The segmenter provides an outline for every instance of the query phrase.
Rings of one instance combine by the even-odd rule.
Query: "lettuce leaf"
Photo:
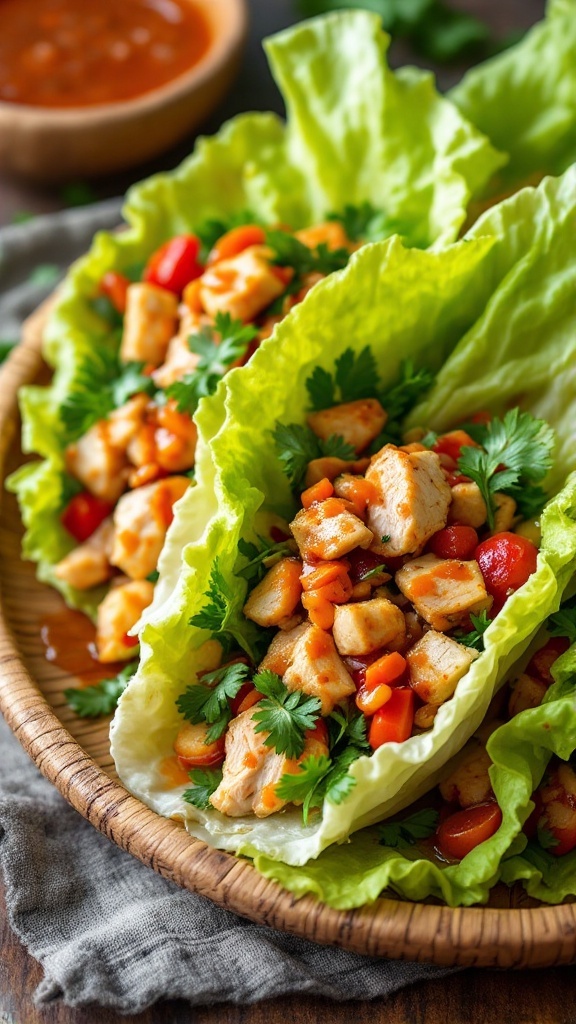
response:
[[[531,178],[549,173],[560,174],[576,161],[576,0],[551,0],[548,5],[546,18],[531,29],[518,44],[469,71],[448,95],[462,113],[481,129],[494,144],[509,153],[509,161],[492,184],[491,192],[511,191],[529,182]]]
[[[282,89],[288,109],[288,125],[272,114],[245,114],[230,121],[215,137],[199,139],[194,152],[174,173],[157,175],[129,190],[123,213],[129,229],[118,234],[99,233],[88,255],[74,265],[61,289],[45,333],[45,357],[55,371],[51,388],[27,387],[22,393],[24,451],[40,454],[45,463],[15,473],[7,485],[18,494],[27,532],[23,554],[39,563],[39,576],[60,589],[69,604],[94,614],[102,594],[77,592],[54,577],[53,567],[73,545],[59,522],[64,464],[58,412],[84,355],[106,336],[106,326],[91,307],[102,275],[111,268],[124,271],[144,263],[152,251],[175,234],[193,231],[205,221],[251,209],[264,224],[287,223],[297,229],[323,219],[331,210],[342,211],[347,204],[369,201],[389,219],[388,233],[399,230],[410,246],[453,241],[464,219],[471,195],[479,191],[505,158],[436,91],[430,74],[422,72],[391,73],[385,60],[390,39],[381,31],[379,17],[360,11],[350,11],[308,21],[267,41],[271,69]],[[210,463],[197,473],[205,506],[187,526],[199,536],[213,509]],[[175,550],[179,537],[177,525],[172,532]]]
[[[543,541],[536,574],[509,601],[485,634],[486,649],[461,682],[455,696],[439,710],[433,729],[402,744],[383,745],[371,758],[359,758],[350,769],[356,784],[339,806],[326,802],[322,819],[303,827],[300,812],[294,808],[267,819],[226,819],[215,811],[203,812],[182,805],[179,791],[168,788],[161,773],[180,723],[174,700],[197,671],[198,647],[205,657],[208,633],[185,624],[202,607],[215,557],[233,598],[229,614],[241,629],[245,584],[233,576],[239,539],[251,540],[263,514],[292,515],[295,509],[289,485],[272,450],[270,435],[276,421],[303,422],[307,405],[306,379],[317,365],[332,371],[335,359],[350,345],[371,346],[385,386],[394,381],[402,357],[441,372],[418,421],[434,429],[447,424],[449,400],[463,419],[482,406],[497,411],[512,396],[530,410],[546,406],[559,437],[562,460],[549,484],[550,494],[576,465],[576,448],[565,443],[572,429],[568,410],[572,399],[570,374],[557,379],[557,358],[562,368],[575,360],[576,350],[576,314],[569,298],[575,286],[576,261],[569,245],[569,227],[576,211],[576,169],[562,179],[546,181],[540,188],[527,190],[484,217],[480,228],[461,242],[438,252],[407,250],[397,238],[359,250],[346,269],[320,283],[241,371],[232,371],[221,384],[218,397],[226,416],[212,440],[199,431],[213,458],[217,512],[199,542],[190,542],[183,550],[184,571],[164,583],[173,590],[143,630],[143,661],[139,672],[122,698],[112,731],[113,753],[123,782],[161,813],[182,816],[191,832],[213,844],[250,855],[259,852],[294,865],[302,864],[359,828],[400,810],[433,785],[446,761],[479,726],[494,693],[545,617],[558,608],[562,592],[576,565],[576,478],[550,503],[543,517]],[[182,523],[192,513],[197,493],[189,492],[179,508]],[[541,353],[534,368],[524,356],[527,349]],[[521,385],[515,371],[516,360],[525,364]],[[153,707],[152,735],[147,725]],[[494,381],[502,381],[502,399]]]

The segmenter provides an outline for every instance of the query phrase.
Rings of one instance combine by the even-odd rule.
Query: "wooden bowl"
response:
[[[65,622],[72,646],[80,616],[65,609],[59,595],[36,581],[33,565],[19,561],[21,528],[15,500],[6,494],[0,522],[0,665],[0,707],[15,734],[45,776],[82,815],[117,844],[172,881],[258,923],[271,926],[319,942],[374,956],[425,961],[441,965],[500,967],[543,967],[573,962],[576,958],[576,903],[541,907],[519,889],[495,888],[489,907],[454,909],[434,904],[419,904],[384,898],[356,911],[338,912],[308,896],[298,900],[278,885],[261,877],[247,861],[215,850],[188,835],[182,826],[159,816],[127,792],[117,780],[109,750],[107,722],[78,719],[63,702],[62,689],[79,682],[61,667],[47,660],[40,627],[55,618]],[[4,476],[21,461],[16,393],[20,385],[36,380],[44,370],[40,352],[46,307],[42,307],[26,324],[22,343],[11,355],[0,375],[0,464]],[[83,682],[96,682],[101,674],[96,666]]]
[[[133,100],[90,107],[57,109],[0,102],[0,170],[47,182],[53,182],[104,175],[137,165],[166,149],[195,127],[209,114],[226,92],[236,73],[247,29],[247,13],[245,0],[194,0],[202,9],[212,29],[212,42],[203,58],[188,71],[166,84]]]

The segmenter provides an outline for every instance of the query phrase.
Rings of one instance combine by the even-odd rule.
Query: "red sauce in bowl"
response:
[[[191,0],[0,0],[0,101],[26,105],[56,108],[84,107],[130,100],[172,81],[199,62],[212,43],[211,30],[202,8]]]

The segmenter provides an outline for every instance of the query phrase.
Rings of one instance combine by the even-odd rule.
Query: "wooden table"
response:
[[[331,1003],[323,1000],[289,997],[246,1007],[223,1005],[196,1010],[180,1000],[160,1004],[137,1016],[123,1017],[100,1007],[77,1011],[58,1004],[37,1011],[32,1002],[33,993],[42,976],[42,969],[28,954],[7,925],[3,890],[0,883],[0,1024],[118,1024],[123,1020],[137,1024],[183,1024],[192,1020],[199,1024],[284,1024],[287,1018],[297,1024],[340,1024],[354,1019],[358,1024],[457,1024],[467,1021],[480,1024],[575,1024],[573,967],[525,972],[506,972],[467,970],[446,979],[418,984],[382,1002]],[[223,120],[241,109],[279,107],[259,50],[259,38],[290,23],[292,12],[291,0],[251,0],[253,24],[245,65],[237,88],[205,127],[205,131],[214,131]],[[59,209],[63,204],[62,194],[45,188],[0,177],[0,224],[10,223],[19,212],[38,213]],[[479,13],[501,31],[525,27],[542,17],[543,0],[460,0],[458,6]],[[193,140],[189,139],[150,166],[93,185],[95,197],[101,198],[122,193],[129,184],[155,170],[173,166],[189,151]],[[395,62],[411,58],[409,52],[398,50]],[[440,72],[444,84],[450,84],[451,73]]]

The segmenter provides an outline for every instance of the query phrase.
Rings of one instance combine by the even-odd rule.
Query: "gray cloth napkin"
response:
[[[137,1013],[160,999],[183,998],[196,1005],[219,1002],[247,1003],[291,993],[350,1000],[383,997],[417,981],[440,977],[453,972],[425,965],[371,958],[321,946],[255,925],[214,906],[204,898],[179,889],[116,847],[87,823],[38,772],[0,718],[0,864],[6,881],[8,914],[12,928],[44,969],[44,978],[35,995],[40,1004],[59,999],[74,1007],[96,1002],[126,1013]],[[119,221],[119,202],[115,200],[92,207],[40,218],[0,231],[0,338],[16,337],[21,322],[45,295],[47,289],[30,283],[30,273],[40,264],[56,264],[62,268],[88,248],[94,230],[113,227]]]

